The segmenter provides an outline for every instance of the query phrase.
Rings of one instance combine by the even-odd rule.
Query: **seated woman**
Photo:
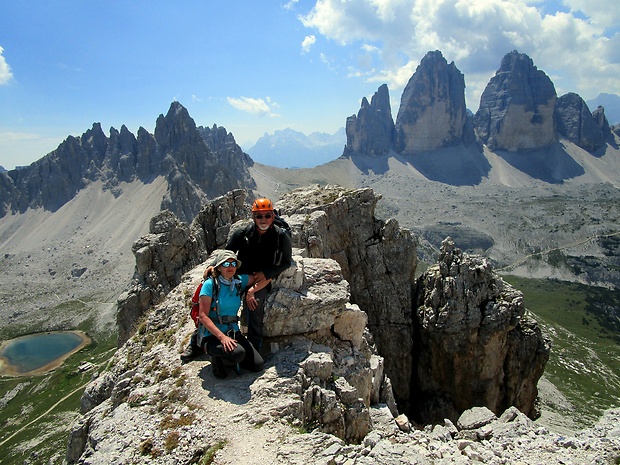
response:
[[[217,250],[210,256],[210,264],[213,268],[211,275],[204,283],[200,292],[199,305],[199,316],[198,343],[211,356],[213,373],[218,379],[227,377],[226,367],[236,367],[240,365],[252,371],[262,371],[265,361],[240,331],[238,324],[238,312],[241,305],[243,289],[250,286],[247,292],[252,294],[266,286],[271,281],[263,279],[257,282],[254,276],[237,274],[237,268],[241,265],[234,252],[227,250]]]

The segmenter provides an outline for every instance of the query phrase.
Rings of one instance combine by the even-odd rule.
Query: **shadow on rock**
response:
[[[536,179],[553,184],[560,184],[569,179],[577,177],[585,173],[583,167],[574,160],[565,150],[561,144],[556,143],[544,149],[533,151],[513,152],[497,151],[497,155],[515,168]]]
[[[462,145],[429,152],[422,152],[399,156],[400,160],[412,166],[429,180],[440,182],[454,186],[477,185],[491,172],[491,165],[476,145],[466,147]]]
[[[210,364],[208,364],[201,369],[198,375],[202,381],[202,388],[208,392],[209,397],[225,401],[233,404],[240,405],[246,404],[250,401],[252,393],[250,387],[262,373],[253,373],[243,369],[237,374],[232,368],[228,372],[227,377],[223,379],[219,379],[214,376]]]
[[[388,156],[376,156],[355,154],[355,155],[349,156],[354,165],[365,175],[373,174],[382,175],[389,171]]]

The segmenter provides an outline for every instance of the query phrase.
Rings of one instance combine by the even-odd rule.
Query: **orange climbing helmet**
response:
[[[254,201],[252,205],[252,212],[263,211],[272,211],[273,207],[272,203],[269,199],[265,198],[259,198]]]

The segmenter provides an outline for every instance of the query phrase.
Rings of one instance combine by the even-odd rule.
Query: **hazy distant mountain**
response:
[[[325,133],[315,132],[307,136],[301,132],[287,128],[283,130],[278,130],[272,135],[266,134],[257,141],[255,145],[246,151],[255,162],[281,168],[308,168],[320,165],[336,159],[342,155],[346,140],[345,128],[341,128],[332,135]]]
[[[610,125],[611,124],[620,124],[620,96],[615,94],[601,93],[594,99],[587,101],[588,106],[591,111],[593,111],[599,106],[603,106],[605,110],[605,115]]]
[[[4,167],[0,165],[0,174],[1,172],[5,172],[7,171]]]

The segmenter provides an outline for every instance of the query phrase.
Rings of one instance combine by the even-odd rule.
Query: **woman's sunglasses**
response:
[[[235,261],[227,262],[229,261],[222,263],[221,267],[227,268],[232,266],[233,267],[237,267],[238,264],[237,261]]]
[[[263,218],[270,219],[272,218],[272,214],[268,213],[266,214],[255,214],[254,217],[256,219],[261,219]]]

